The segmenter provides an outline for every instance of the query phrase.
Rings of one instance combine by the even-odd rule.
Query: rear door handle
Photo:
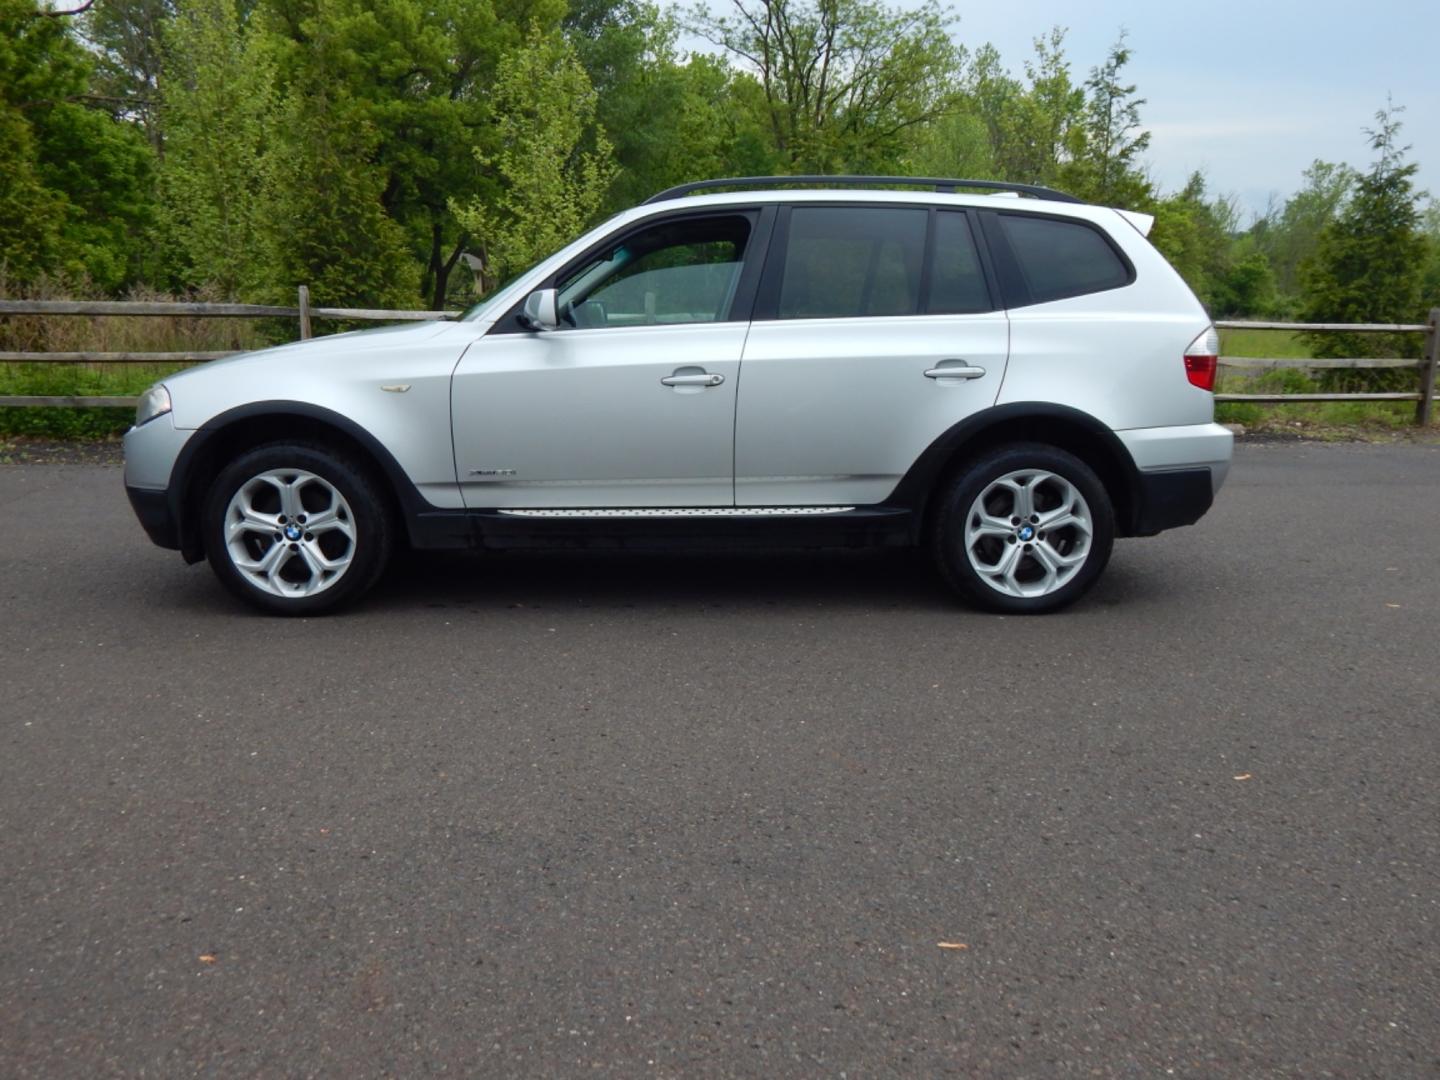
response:
[[[956,379],[967,380],[985,376],[986,370],[982,367],[955,362],[950,366],[938,366],[924,371],[925,377],[933,379]]]
[[[664,377],[660,380],[661,384],[670,387],[714,387],[722,384],[725,380],[721,373],[702,373],[676,374]]]

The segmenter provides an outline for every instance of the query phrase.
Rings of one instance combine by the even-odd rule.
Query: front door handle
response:
[[[662,385],[672,387],[714,387],[722,384],[725,380],[723,374],[699,372],[699,373],[674,374],[664,377],[660,381]]]
[[[938,366],[924,371],[925,377],[933,379],[958,379],[965,380],[974,379],[984,376],[987,371],[982,367],[955,363],[954,366]]]

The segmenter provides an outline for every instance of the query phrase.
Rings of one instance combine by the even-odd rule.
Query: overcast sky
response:
[[[1368,4],[1327,0],[1210,0],[1184,3],[1171,0],[1090,0],[1086,3],[1040,0],[979,3],[957,0],[955,38],[967,48],[993,42],[1007,67],[1019,75],[1036,37],[1055,24],[1069,28],[1066,50],[1078,82],[1101,60],[1123,26],[1133,53],[1127,73],[1147,102],[1141,116],[1153,134],[1148,155],[1153,174],[1166,191],[1182,185],[1191,170],[1204,169],[1214,191],[1236,195],[1246,208],[1261,210],[1272,193],[1283,198],[1301,184],[1301,172],[1316,158],[1364,166],[1372,157],[1363,131],[1389,96],[1404,107],[1402,137],[1421,167],[1420,183],[1440,197],[1440,0],[1369,0]],[[911,7],[914,0],[887,0]],[[710,0],[717,11],[725,0]]]

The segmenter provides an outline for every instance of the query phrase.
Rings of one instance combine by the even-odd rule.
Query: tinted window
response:
[[[932,314],[956,314],[986,312],[992,308],[975,242],[965,215],[961,213],[941,211],[936,216],[935,253],[927,311]]]
[[[791,211],[788,242],[777,317],[784,319],[829,318],[860,316],[910,315],[918,312],[921,271],[928,213],[922,209],[834,207],[798,207]]]
[[[583,328],[723,321],[729,314],[750,230],[749,221],[742,217],[716,217],[661,223],[627,237],[624,241],[566,277],[558,286],[562,320],[570,325]]]
[[[1041,302],[1120,287],[1130,283],[1129,269],[1105,238],[1095,229],[1083,224],[1025,215],[1003,214],[999,221],[1019,264],[1019,270],[1028,287],[1032,302]]]

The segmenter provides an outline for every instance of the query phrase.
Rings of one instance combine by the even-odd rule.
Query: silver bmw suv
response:
[[[272,613],[315,614],[356,599],[377,581],[397,544],[415,548],[924,545],[952,589],[982,609],[1023,614],[1056,610],[1084,595],[1105,568],[1114,540],[1194,523],[1207,511],[1230,466],[1232,435],[1212,421],[1218,338],[1202,305],[1146,237],[1152,219],[1038,187],[982,181],[865,177],[776,177],[701,181],[665,191],[577,239],[456,320],[343,334],[238,356],[173,375],[144,394],[125,442],[127,494],[154,542],[210,566],[232,593]]]

